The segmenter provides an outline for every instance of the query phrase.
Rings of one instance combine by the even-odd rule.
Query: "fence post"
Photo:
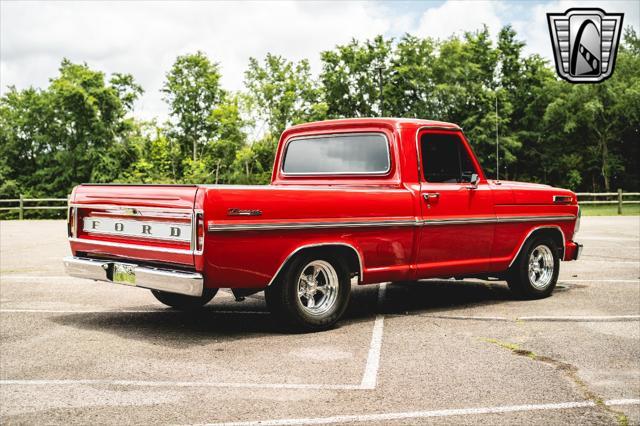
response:
[[[621,215],[622,213],[623,195],[622,195],[623,193],[621,188],[619,188],[618,191],[618,215]]]
[[[19,196],[19,219],[22,220],[23,220],[24,216],[24,205],[23,196],[21,193]]]

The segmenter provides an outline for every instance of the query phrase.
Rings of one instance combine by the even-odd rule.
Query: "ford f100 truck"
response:
[[[580,223],[580,212],[574,192],[540,184],[490,180],[485,175],[460,127],[454,124],[416,119],[366,118],[323,121],[294,126],[283,132],[275,157],[271,183],[263,186],[82,184],[73,189],[69,204],[68,236],[73,256],[63,259],[68,275],[149,289],[160,302],[177,309],[196,309],[211,301],[219,288],[230,288],[238,298],[263,290],[269,310],[284,322],[305,330],[321,330],[333,326],[342,316],[349,301],[352,281],[362,284],[456,277],[497,278],[506,280],[513,293],[522,298],[541,298],[551,295],[559,275],[559,261],[577,260],[582,246],[573,240]]]

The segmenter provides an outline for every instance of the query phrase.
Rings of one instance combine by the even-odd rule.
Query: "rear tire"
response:
[[[208,303],[216,294],[218,290],[217,288],[204,288],[202,296],[190,296],[156,290],[151,290],[151,292],[157,300],[166,305],[179,310],[186,311],[193,311],[199,309]]]
[[[538,299],[548,297],[553,291],[556,285],[559,273],[560,262],[558,248],[552,238],[541,236],[532,238],[525,243],[521,252],[509,271],[507,277],[507,282],[513,294],[522,299]]]
[[[335,325],[344,313],[349,302],[351,286],[347,265],[343,260],[326,254],[315,254],[299,255],[290,263],[273,284],[265,289],[265,296],[268,307],[274,316],[282,323],[296,330],[305,331],[320,331],[328,329]]]

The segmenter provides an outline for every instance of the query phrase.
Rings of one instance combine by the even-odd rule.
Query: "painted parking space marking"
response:
[[[159,313],[178,314],[185,314],[185,312],[170,309],[158,310],[86,310],[76,309],[72,310],[52,309],[0,309],[0,313],[44,313],[67,314],[76,314],[80,313],[97,314],[129,313],[140,314],[155,314]],[[212,314],[236,314],[269,315],[270,313],[266,311],[252,311],[230,310],[206,310],[201,313]]]
[[[603,241],[640,241],[640,238],[636,237],[606,237],[590,236],[592,237],[586,236],[579,236],[578,241],[586,240]]]
[[[576,401],[570,402],[502,406],[450,409],[422,411],[399,412],[353,415],[341,415],[328,417],[308,418],[297,418],[218,423],[209,423],[208,426],[258,426],[309,425],[366,422],[376,422],[413,419],[436,418],[459,416],[465,416],[522,412],[558,410],[597,407],[596,403],[592,401]],[[603,401],[606,406],[640,405],[640,399],[619,399]]]
[[[111,385],[150,387],[201,387],[234,388],[288,389],[335,390],[375,390],[380,363],[384,324],[384,314],[377,314],[375,319],[366,362],[362,379],[360,384],[308,384],[286,383],[262,383],[186,381],[163,381],[80,379],[76,380],[18,379],[12,379],[0,380],[0,386],[48,386]],[[377,306],[379,310],[384,302],[386,290],[386,282],[378,286]],[[126,312],[141,313],[176,312],[180,311],[141,311],[88,311],[92,313],[121,313]],[[0,310],[0,313],[5,312],[52,312],[44,310]],[[250,311],[226,311],[230,313],[241,313]],[[255,311],[261,313],[267,314],[269,312]],[[76,313],[83,311],[66,311]],[[225,312],[223,311],[209,311],[213,312]],[[53,311],[59,313],[64,311]]]
[[[213,387],[218,388],[249,388],[272,389],[301,389],[324,390],[356,390],[361,389],[361,385],[337,384],[315,384],[293,383],[255,383],[233,382],[191,381],[158,381],[136,380],[82,379],[59,379],[36,379],[32,380],[28,379],[8,379],[6,380],[0,380],[0,386],[9,386],[13,385],[24,386],[70,386],[93,385],[146,387],[178,387],[201,388]]]
[[[592,283],[596,282],[609,283],[640,283],[640,279],[559,279],[557,283],[577,282],[575,283],[583,282],[587,282]]]
[[[573,322],[606,322],[629,321],[636,321],[640,320],[640,315],[613,315],[611,316],[527,316],[518,318],[519,321],[544,321]]]
[[[489,316],[457,315],[433,315],[427,314],[425,315],[420,315],[421,317],[439,319],[464,320],[490,321],[513,321],[507,317],[497,316]]]
[[[527,316],[511,318],[500,316],[484,316],[462,315],[441,315],[421,314],[420,317],[436,319],[453,320],[493,321],[506,322],[506,321],[543,322],[547,321],[552,322],[615,322],[640,321],[640,315],[630,314],[632,315],[610,315],[612,316],[601,315],[591,316],[587,315],[565,316]],[[406,316],[404,315],[396,315],[399,316]]]

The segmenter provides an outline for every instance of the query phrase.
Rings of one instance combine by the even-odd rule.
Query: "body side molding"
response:
[[[421,219],[403,219],[380,221],[334,221],[320,222],[316,221],[310,222],[275,222],[267,223],[258,221],[239,224],[221,224],[210,221],[207,228],[209,232],[250,231],[288,230],[309,229],[340,228],[381,227],[431,226],[479,224],[506,223],[533,222],[547,222],[575,220],[576,215],[555,215],[553,216],[491,216],[471,218],[462,218],[458,217],[420,220]]]

